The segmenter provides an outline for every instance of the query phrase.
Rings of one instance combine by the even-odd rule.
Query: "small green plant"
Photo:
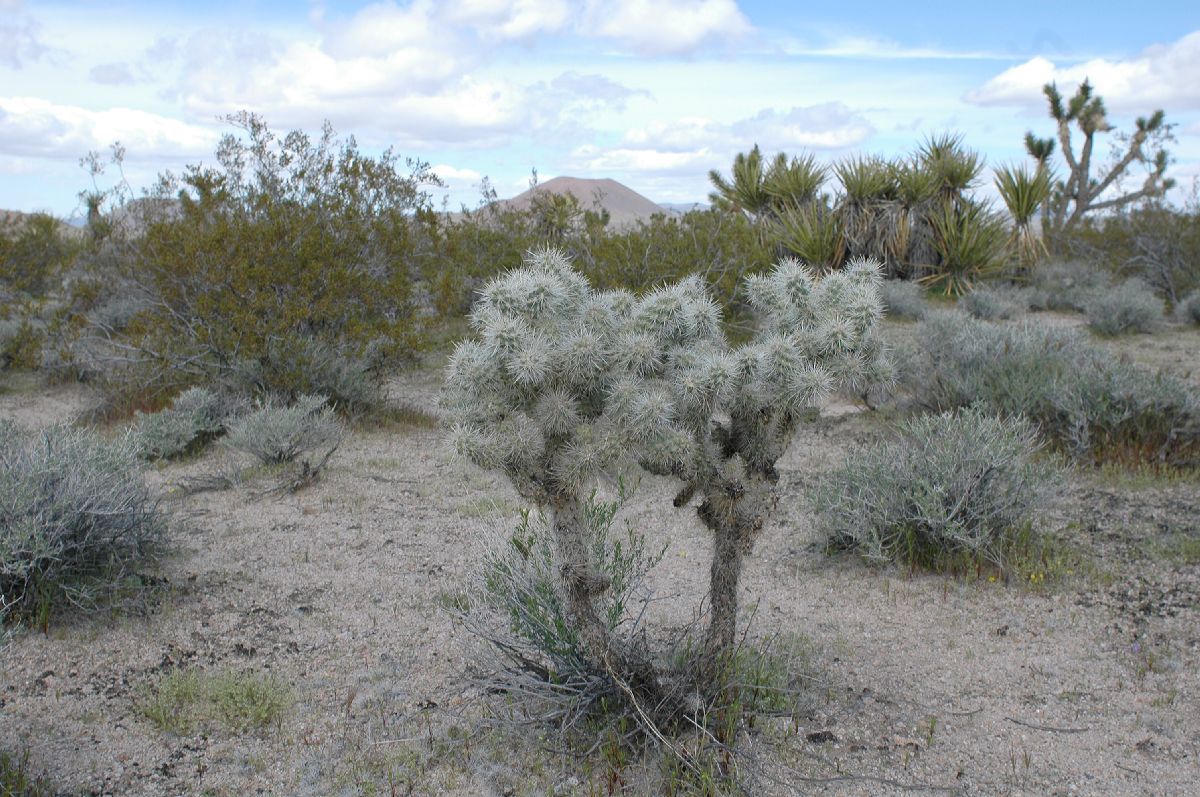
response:
[[[902,424],[896,439],[851,451],[842,467],[823,479],[813,493],[812,500],[831,549],[854,551],[873,562],[896,562],[938,570],[957,567],[960,563],[983,564],[1005,570],[1014,541],[1049,495],[1055,478],[1053,469],[1037,459],[1038,444],[1035,430],[1022,419],[999,419],[976,407],[937,415],[921,416]]]
[[[12,755],[5,751],[0,751],[0,797],[51,797],[57,793],[43,776],[33,774],[31,767],[29,750],[17,755]]]
[[[183,736],[219,728],[236,735],[259,732],[279,723],[293,703],[292,691],[274,675],[260,673],[224,671],[208,673],[193,669],[177,669],[162,674],[143,687],[135,700],[139,712],[159,729],[172,734]]]
[[[45,619],[50,607],[63,601],[86,609],[113,590],[164,539],[166,524],[140,475],[136,446],[129,435],[110,442],[86,430],[57,425],[41,431],[26,430],[7,420],[0,420],[0,602],[25,614],[35,613]]]
[[[135,438],[140,455],[149,460],[178,458],[196,452],[224,432],[229,412],[221,398],[211,391],[204,388],[194,387],[185,391],[174,399],[170,408],[149,414],[138,413]]]
[[[324,460],[339,446],[347,434],[346,426],[328,404],[326,396],[300,396],[292,406],[282,406],[269,398],[254,411],[231,422],[224,443],[230,449],[251,455],[264,465],[288,463],[307,453],[321,453]]]

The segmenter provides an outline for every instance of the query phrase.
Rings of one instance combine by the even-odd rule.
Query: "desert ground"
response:
[[[555,749],[536,734],[496,728],[482,721],[490,705],[470,674],[477,643],[448,611],[472,575],[481,539],[514,523],[521,505],[506,482],[455,457],[436,425],[411,412],[411,421],[357,428],[335,455],[321,481],[295,493],[266,494],[268,475],[226,490],[185,495],[180,486],[230,468],[232,455],[217,446],[192,459],[148,468],[147,477],[171,518],[171,546],[143,576],[153,585],[139,600],[88,618],[55,617],[46,630],[22,629],[0,652],[0,750],[29,752],[29,766],[63,795],[577,795],[661,793],[661,754],[615,762]],[[1039,527],[1078,554],[1078,561],[1042,584],[916,573],[825,554],[806,505],[805,488],[851,447],[886,433],[898,413],[835,402],[799,433],[781,467],[781,504],[741,578],[747,641],[790,651],[800,672],[791,715],[767,719],[744,734],[738,777],[750,794],[1193,795],[1200,780],[1200,478],[1074,469]],[[692,509],[672,510],[668,483],[646,476],[622,512],[666,555],[650,576],[649,630],[664,637],[690,621],[706,589],[709,540]],[[166,673],[182,671],[268,674],[285,687],[286,707],[267,727],[240,733],[210,722],[177,734],[147,718],[149,695]],[[1200,387],[1200,329],[1174,326],[1161,334],[1098,342],[1120,356],[1186,374]],[[0,414],[34,425],[71,420],[89,404],[87,391],[16,381],[0,389]],[[438,357],[394,379],[389,388],[393,402],[433,413],[441,376]],[[911,324],[887,323],[897,340],[911,334]]]

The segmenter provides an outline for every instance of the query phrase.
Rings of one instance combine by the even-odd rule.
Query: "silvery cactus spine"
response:
[[[590,563],[582,516],[585,499],[598,476],[635,466],[682,481],[676,507],[699,498],[698,515],[715,535],[711,580],[712,607],[700,678],[707,677],[734,642],[740,568],[775,501],[776,465],[802,415],[838,386],[861,387],[888,379],[890,367],[874,332],[880,313],[878,265],[863,260],[820,280],[798,261],[783,261],[769,274],[747,279],[746,294],[760,321],[752,341],[734,348],[724,337],[719,309],[698,276],[636,297],[625,291],[594,292],[560,252],[531,251],[524,266],[490,282],[470,320],[478,336],[457,346],[447,370],[446,402],[456,448],[479,465],[505,472],[521,496],[547,511],[561,563],[562,593],[588,656],[646,688],[653,688],[656,677],[647,655],[610,635],[596,613],[595,598],[609,587]]]

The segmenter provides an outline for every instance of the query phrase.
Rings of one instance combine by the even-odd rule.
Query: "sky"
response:
[[[526,189],[534,168],[542,181],[558,175],[615,179],[658,202],[706,202],[710,168],[727,172],[734,155],[757,144],[766,152],[810,153],[829,163],[856,153],[896,157],[912,151],[928,136],[954,131],[993,166],[1021,162],[1025,131],[1052,135],[1041,86],[1055,80],[1068,94],[1086,77],[1104,99],[1117,132],[1160,107],[1173,127],[1171,174],[1180,182],[1177,201],[1200,175],[1200,7],[1194,2],[925,2],[770,2],[759,0],[392,0],[375,3],[265,0],[178,2],[0,0],[0,208],[78,215],[79,193],[92,185],[79,159],[119,141],[126,151],[124,174],[136,190],[151,185],[160,172],[212,161],[217,140],[232,129],[223,117],[242,110],[255,111],[276,131],[318,131],[325,119],[371,154],[387,148],[431,164],[446,186],[429,188],[437,205],[476,206],[484,176],[503,198]],[[1098,140],[1098,152],[1109,153],[1112,136]]]

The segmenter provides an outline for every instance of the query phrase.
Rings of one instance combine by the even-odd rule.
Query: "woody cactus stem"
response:
[[[635,467],[683,481],[677,507],[699,495],[698,516],[715,534],[711,575],[712,611],[699,678],[711,677],[735,640],[740,567],[775,503],[776,466],[802,414],[839,384],[857,389],[889,378],[891,368],[873,330],[880,316],[878,264],[860,260],[821,280],[796,261],[784,261],[770,275],[749,278],[745,291],[761,322],[752,342],[732,348],[723,336],[718,309],[701,280],[694,277],[636,298],[625,291],[594,292],[560,252],[545,250],[531,253],[525,266],[489,283],[471,320],[479,339],[459,344],[448,367],[445,404],[458,450],[481,466],[505,472],[520,494],[549,513],[561,564],[560,590],[587,657],[641,690],[651,705],[670,705],[647,652],[609,632],[596,605],[610,588],[591,560],[585,534],[584,499],[600,475]]]

